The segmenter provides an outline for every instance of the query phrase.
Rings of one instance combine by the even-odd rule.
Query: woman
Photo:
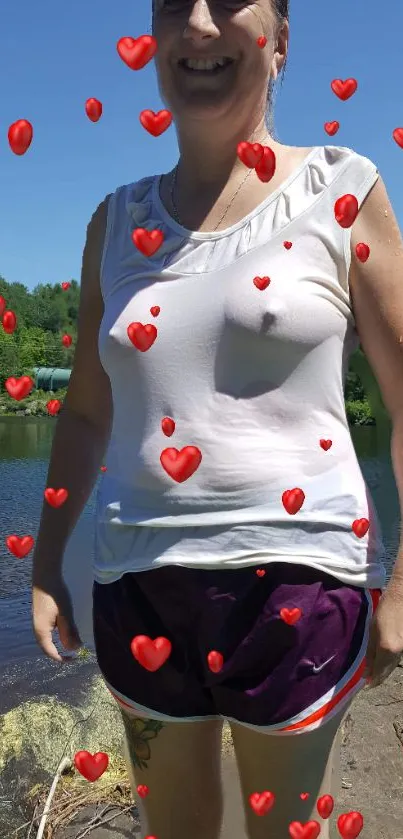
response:
[[[161,95],[173,113],[180,147],[180,161],[171,173],[119,188],[101,204],[89,224],[83,260],[79,331],[74,368],[53,445],[47,486],[68,487],[69,499],[57,513],[44,509],[34,558],[33,611],[35,635],[46,654],[61,662],[51,637],[56,626],[63,644],[70,651],[80,643],[61,569],[65,544],[90,494],[107,448],[108,454],[98,496],[93,620],[98,661],[106,683],[122,710],[134,787],[147,784],[150,793],[143,799],[143,834],[165,839],[216,839],[221,832],[220,750],[223,718],[230,722],[242,790],[248,839],[289,836],[290,823],[317,820],[328,838],[328,821],[317,816],[317,796],[332,793],[339,723],[368,674],[377,685],[395,668],[403,647],[403,550],[386,589],[382,542],[375,512],[354,452],[344,409],[343,380],[350,354],[360,341],[376,375],[393,424],[392,453],[399,493],[403,500],[403,366],[400,336],[403,332],[402,241],[385,189],[371,160],[338,146],[295,148],[278,143],[265,125],[266,98],[286,61],[288,38],[288,0],[158,0],[152,26],[158,45],[156,59]],[[269,813],[259,817],[250,795],[267,791],[276,797]],[[163,240],[151,256],[143,254],[145,231],[162,230]]]

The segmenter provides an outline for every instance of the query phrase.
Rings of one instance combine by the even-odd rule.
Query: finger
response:
[[[49,658],[58,662],[62,662],[63,661],[62,657],[57,650],[56,646],[53,642],[51,632],[41,631],[35,631],[35,635],[39,645],[45,654]]]
[[[78,630],[73,621],[69,620],[62,615],[58,615],[57,620],[57,627],[61,643],[65,649],[74,651],[80,648],[79,647],[83,646]]]

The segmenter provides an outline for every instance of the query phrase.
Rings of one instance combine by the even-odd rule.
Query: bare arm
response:
[[[60,577],[65,547],[94,487],[110,437],[112,417],[112,403],[109,379],[101,365],[98,352],[98,332],[103,313],[103,302],[100,287],[100,265],[106,226],[108,197],[97,209],[88,225],[86,242],[83,255],[78,330],[78,335],[73,368],[64,405],[55,430],[46,485],[55,489],[64,488],[68,490],[68,498],[62,506],[55,510],[44,500],[39,531],[34,553],[32,577],[33,585],[39,585],[46,579]]]

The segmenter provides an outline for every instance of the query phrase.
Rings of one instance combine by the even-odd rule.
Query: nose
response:
[[[196,43],[203,41],[207,39],[216,38],[220,36],[220,32],[213,18],[209,5],[209,0],[193,0],[192,7],[183,35],[183,37]]]

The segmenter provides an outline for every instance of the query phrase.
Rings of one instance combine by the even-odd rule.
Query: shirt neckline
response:
[[[248,214],[235,224],[229,227],[219,231],[193,231],[188,229],[177,223],[175,219],[168,213],[160,197],[160,186],[163,175],[154,176],[152,187],[152,202],[164,223],[183,238],[194,240],[216,240],[230,235],[245,225],[274,201],[307,167],[313,158],[322,150],[322,146],[314,146],[301,162],[282,183]]]

